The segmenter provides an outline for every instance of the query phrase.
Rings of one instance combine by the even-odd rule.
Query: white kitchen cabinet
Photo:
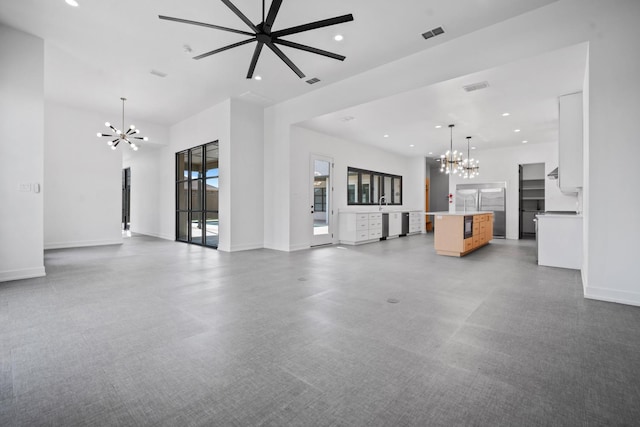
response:
[[[583,187],[583,105],[582,92],[559,96],[559,135],[558,150],[559,154],[558,163],[558,184],[562,192],[571,193],[576,193],[579,188]]]
[[[424,221],[424,216],[423,212],[419,211],[411,211],[409,214],[409,234],[420,233],[422,230],[422,225]]]
[[[582,215],[544,214],[536,215],[537,224],[538,265],[567,268],[572,269],[582,269]]]
[[[339,239],[340,243],[354,245],[376,241],[379,241],[382,236],[382,214],[371,212],[339,212]]]
[[[388,212],[389,220],[389,224],[388,237],[398,237],[402,232],[402,212]]]

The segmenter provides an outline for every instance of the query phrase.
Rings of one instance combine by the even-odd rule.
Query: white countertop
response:
[[[487,214],[494,213],[491,211],[478,211],[468,212],[458,211],[454,212],[444,211],[441,211],[437,212],[426,212],[425,215],[449,216],[469,216],[483,214]]]
[[[371,210],[349,210],[339,209],[339,213],[366,214],[373,213],[391,213],[414,212],[418,212],[422,213],[423,211],[415,209],[388,209],[384,208],[381,210],[377,209]]]
[[[538,214],[534,215],[539,219],[544,218],[566,218],[570,219],[575,218],[582,218],[582,214],[559,214],[545,213],[543,214]]]

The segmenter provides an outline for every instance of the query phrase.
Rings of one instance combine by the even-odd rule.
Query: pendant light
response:
[[[468,150],[467,157],[462,164],[463,168],[463,172],[462,176],[466,179],[469,178],[473,178],[479,174],[479,161],[474,159],[470,157],[470,143],[471,135],[467,137],[467,146]]]
[[[452,145],[452,134],[454,123],[449,125],[451,135],[450,140],[450,149],[444,154],[440,156],[440,160],[441,164],[440,171],[441,172],[451,175],[461,175],[463,170],[462,167],[462,153],[453,150]]]
[[[109,122],[105,122],[105,125],[112,130],[114,134],[97,133],[97,137],[105,137],[116,138],[107,142],[111,149],[115,150],[120,142],[123,141],[127,142],[134,151],[138,151],[138,146],[130,140],[133,139],[148,141],[148,137],[135,136],[140,133],[140,129],[136,129],[134,125],[130,125],[129,129],[125,133],[124,120],[124,103],[127,99],[121,96],[122,104],[122,128],[119,130],[112,126]]]

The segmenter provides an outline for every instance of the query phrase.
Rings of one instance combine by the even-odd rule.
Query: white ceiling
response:
[[[289,40],[345,55],[343,62],[285,47],[281,48],[308,77],[300,79],[268,49],[263,50],[255,72],[264,78],[260,81],[245,79],[254,46],[253,42],[200,60],[192,60],[193,56],[242,40],[246,36],[200,27],[159,20],[160,14],[246,30],[245,24],[219,0],[78,0],[79,8],[70,7],[62,0],[1,0],[0,5],[0,22],[45,39],[45,99],[76,107],[113,114],[120,113],[120,96],[127,96],[127,114],[136,119],[166,125],[173,124],[229,97],[238,97],[268,105],[307,93],[323,86],[442,43],[550,3],[556,0],[467,0],[463,1],[427,0],[376,1],[368,0],[310,0],[284,1],[274,25],[275,30],[351,13],[355,21],[285,37]],[[576,89],[576,73],[568,58],[559,54],[553,60],[565,60],[553,73],[545,64],[538,69],[538,63],[514,64],[506,70],[493,70],[398,96],[393,111],[382,101],[317,119],[305,124],[313,128],[378,145],[380,134],[389,133],[398,151],[412,154],[402,147],[413,141],[416,151],[442,149],[432,141],[446,139],[446,131],[430,133],[433,124],[455,122],[461,127],[458,134],[474,132],[479,146],[500,143],[507,139],[499,123],[488,118],[507,109],[512,113],[511,123],[527,130],[536,129],[535,141],[553,130],[552,96]],[[255,23],[261,20],[261,0],[232,0]],[[461,85],[487,79],[491,86],[483,92],[459,95]],[[421,33],[442,25],[446,34],[427,40],[422,38]],[[356,117],[347,127],[334,119],[346,113]],[[314,76],[322,81],[312,86],[304,81]],[[164,79],[153,75],[151,69],[169,74]],[[346,38],[341,42],[334,41],[333,36],[340,33]],[[190,55],[184,51],[185,43],[193,49]],[[548,89],[539,85],[554,84]]]
[[[539,56],[395,95],[391,97],[335,112],[300,123],[304,127],[345,139],[373,145],[386,150],[409,156],[437,157],[449,149],[451,136],[448,124],[453,124],[453,149],[467,151],[467,137],[471,136],[470,144],[479,150],[499,147],[518,146],[525,141],[529,144],[553,142],[557,141],[558,123],[558,96],[581,91],[584,81],[587,53],[587,44],[583,43]],[[467,93],[462,87],[480,82],[487,82],[489,87]]]

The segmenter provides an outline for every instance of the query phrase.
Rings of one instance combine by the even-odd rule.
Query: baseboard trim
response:
[[[584,297],[590,299],[636,306],[640,306],[640,293],[631,292],[608,289],[589,287],[584,287]]]
[[[101,240],[81,241],[59,242],[54,242],[44,243],[44,250],[53,249],[60,249],[82,247],[98,246],[109,245],[118,245],[123,243],[122,238],[117,239],[109,239]]]
[[[135,230],[131,230],[132,233],[139,234],[147,236],[159,238],[165,240],[175,241],[175,237],[158,233],[152,232],[148,232]]]
[[[263,247],[262,242],[259,243],[255,242],[257,243],[248,244],[233,246],[230,248],[230,252],[242,251],[249,250],[262,249]]]
[[[45,266],[41,267],[33,268],[16,270],[2,271],[0,273],[0,282],[4,282],[16,280],[20,280],[33,278],[46,276]]]
[[[298,251],[308,249],[312,247],[308,244],[299,244],[297,245],[291,245],[289,248],[288,252]]]

